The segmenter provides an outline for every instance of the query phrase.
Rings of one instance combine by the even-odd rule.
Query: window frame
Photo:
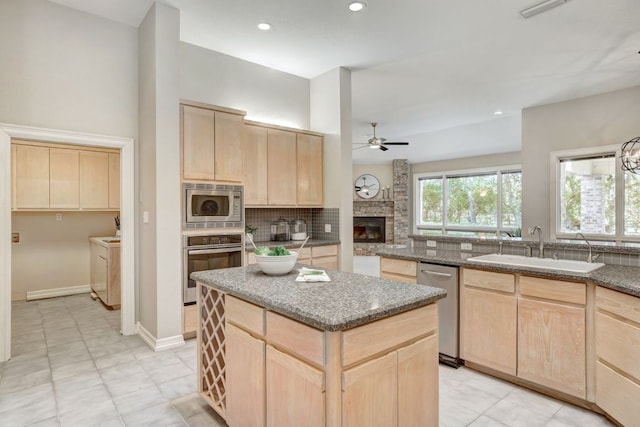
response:
[[[497,235],[502,232],[510,232],[515,231],[517,227],[503,227],[502,208],[502,174],[518,172],[522,175],[522,168],[521,163],[501,166],[431,172],[419,173],[413,174],[413,195],[414,211],[413,230],[414,234],[419,234],[421,230],[429,230],[440,231],[441,235],[445,236],[453,232],[464,232],[491,233]],[[447,178],[477,176],[497,174],[497,186],[496,190],[497,194],[496,227],[482,226],[477,227],[473,226],[452,226],[447,224],[448,196],[448,187]],[[441,178],[443,190],[442,217],[442,224],[438,226],[423,225],[419,224],[421,216],[422,202],[420,188],[420,180],[430,178]]]
[[[605,145],[550,152],[550,205],[550,222],[551,226],[550,235],[551,239],[576,239],[576,233],[561,232],[561,219],[560,186],[561,160],[586,158],[596,156],[615,155],[615,174],[614,178],[615,188],[615,234],[605,234],[587,233],[583,235],[590,240],[625,242],[640,242],[640,237],[625,236],[625,204],[624,181],[625,172],[621,167],[621,145]]]

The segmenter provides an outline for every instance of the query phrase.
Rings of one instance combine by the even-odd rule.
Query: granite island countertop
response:
[[[433,303],[447,295],[443,289],[426,286],[417,286],[391,280],[376,278],[364,275],[333,270],[326,270],[331,282],[296,282],[297,269],[302,266],[297,264],[293,271],[283,276],[269,276],[262,273],[257,265],[195,272],[190,275],[196,281],[316,328],[327,331],[339,331],[349,329],[419,307]]]
[[[633,296],[640,297],[640,268],[636,267],[615,265],[606,265],[590,273],[578,273],[538,268],[531,268],[501,264],[489,264],[473,261],[468,258],[484,254],[480,253],[419,248],[411,248],[399,249],[382,249],[377,251],[377,255],[393,258],[447,265],[480,268],[484,270],[534,275],[554,279],[562,279],[584,281],[590,281],[600,286],[625,293]]]

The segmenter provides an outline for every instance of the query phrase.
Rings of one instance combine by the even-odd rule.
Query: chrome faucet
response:
[[[592,254],[592,247],[590,243],[584,235],[580,232],[576,234],[576,237],[580,237],[584,240],[588,247],[588,253],[587,262],[591,264],[594,260],[598,258],[600,254],[598,254],[594,256]]]
[[[542,235],[542,230],[540,226],[536,225],[528,230],[530,235],[534,235],[537,231],[538,232],[539,244],[539,252],[538,257],[540,258],[544,258],[544,243]]]

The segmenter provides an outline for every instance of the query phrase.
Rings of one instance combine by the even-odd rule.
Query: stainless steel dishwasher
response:
[[[445,289],[447,293],[447,297],[438,301],[439,321],[439,342],[440,362],[457,368],[461,363],[459,356],[459,296],[458,267],[420,262],[418,268],[417,283],[425,285]]]

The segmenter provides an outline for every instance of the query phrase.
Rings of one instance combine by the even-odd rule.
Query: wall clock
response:
[[[368,174],[364,174],[355,179],[355,191],[358,196],[364,199],[370,199],[376,196],[380,189],[380,185],[378,180],[375,176]]]

